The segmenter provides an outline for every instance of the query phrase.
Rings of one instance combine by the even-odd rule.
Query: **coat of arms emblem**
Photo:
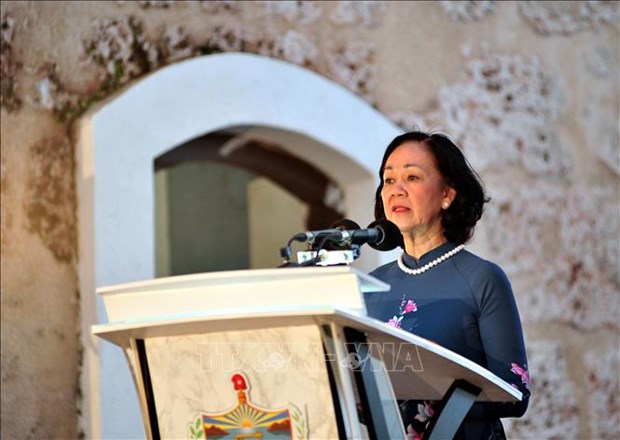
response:
[[[188,427],[190,438],[194,439],[217,440],[284,440],[288,439],[295,440],[307,439],[307,426],[304,418],[299,410],[290,404],[286,408],[272,409],[261,407],[249,401],[248,394],[249,389],[247,377],[240,373],[236,373],[231,378],[234,390],[237,394],[237,404],[229,410],[218,413],[200,413]]]

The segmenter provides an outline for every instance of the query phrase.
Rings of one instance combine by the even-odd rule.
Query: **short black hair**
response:
[[[374,214],[376,220],[385,219],[384,207],[381,195],[383,184],[383,175],[386,162],[395,149],[406,142],[417,142],[425,145],[435,158],[437,167],[446,184],[456,190],[456,196],[449,208],[443,212],[442,221],[445,236],[449,241],[459,244],[467,243],[472,237],[476,223],[482,216],[484,209],[484,204],[490,201],[485,192],[484,185],[480,177],[473,169],[461,151],[447,135],[439,133],[429,133],[418,131],[412,131],[400,135],[393,139],[386,149],[379,170],[380,183],[376,191]]]

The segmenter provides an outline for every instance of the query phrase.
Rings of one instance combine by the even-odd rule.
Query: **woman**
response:
[[[437,343],[481,365],[516,387],[523,393],[523,401],[516,403],[475,403],[456,435],[460,439],[484,439],[505,438],[500,417],[519,417],[524,414],[529,402],[529,375],[520,319],[510,283],[500,267],[465,250],[463,245],[472,238],[475,224],[481,217],[487,199],[481,182],[457,146],[444,135],[410,131],[395,138],[386,149],[380,168],[381,182],[377,189],[375,201],[375,218],[386,218],[397,225],[402,235],[404,252],[398,260],[378,268],[370,274],[392,286],[389,292],[367,294],[366,299],[369,315]],[[401,413],[410,438],[421,438],[432,417],[434,402],[410,402],[401,402]]]

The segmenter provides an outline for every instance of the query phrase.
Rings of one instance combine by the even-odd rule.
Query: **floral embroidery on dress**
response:
[[[437,402],[429,401],[425,401],[417,404],[417,412],[410,424],[407,425],[406,430],[406,440],[422,440],[431,419],[435,413],[433,406]],[[406,403],[404,408],[410,408]]]
[[[395,315],[390,319],[386,322],[389,326],[397,328],[401,328],[401,323],[405,315],[409,313],[417,311],[417,306],[415,302],[411,299],[407,300],[404,294],[400,302],[399,311],[397,315]]]
[[[432,418],[435,412],[431,405],[431,402],[426,401],[417,405],[418,412],[415,418],[421,422],[427,422],[431,418]]]
[[[530,378],[526,364],[522,367],[515,363],[511,363],[511,372],[515,373],[516,375],[520,376],[522,383],[525,387],[525,388],[529,390],[530,388]]]
[[[415,431],[411,424],[407,426],[406,431],[406,440],[422,440],[422,435],[419,433]]]

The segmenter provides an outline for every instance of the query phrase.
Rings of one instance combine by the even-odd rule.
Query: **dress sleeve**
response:
[[[471,286],[474,296],[478,302],[479,312],[478,323],[481,340],[487,363],[486,368],[522,392],[523,398],[521,402],[501,403],[486,403],[474,405],[469,415],[474,418],[481,417],[519,417],[523,415],[528,407],[530,395],[530,380],[523,334],[519,313],[510,282],[502,269],[497,265],[489,263],[478,279],[477,285]]]

